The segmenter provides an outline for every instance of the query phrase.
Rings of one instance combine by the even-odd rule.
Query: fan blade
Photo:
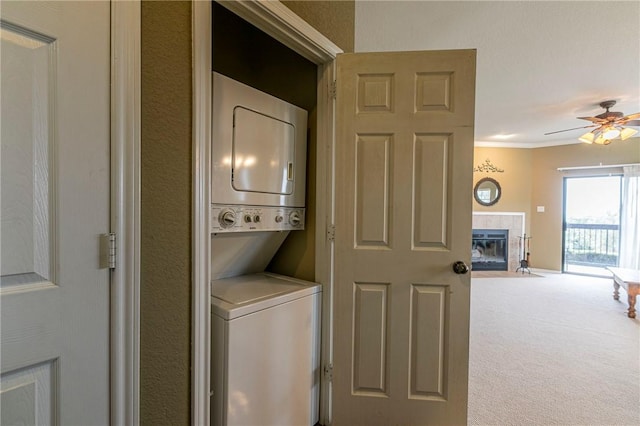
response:
[[[596,127],[600,127],[600,125],[598,124],[594,124],[592,125],[586,126],[568,129],[550,132],[543,134],[545,135],[549,135],[564,132],[581,129]]]
[[[640,119],[640,111],[639,113],[631,114],[620,119],[619,121],[622,121],[627,122],[625,121]]]
[[[596,117],[576,117],[579,119],[587,120],[592,122],[595,123],[604,123],[608,122],[608,120]]]
[[[622,125],[627,126],[640,126],[640,120],[632,120],[624,122],[623,121]]]

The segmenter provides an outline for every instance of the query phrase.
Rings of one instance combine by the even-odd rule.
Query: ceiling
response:
[[[616,100],[617,104],[611,110],[628,114],[640,112],[640,1],[374,1],[356,0],[355,37],[355,52],[379,51],[457,49],[477,48],[476,113],[475,134],[476,146],[492,146],[529,148],[578,143],[577,138],[588,130],[577,130],[546,136],[546,132],[585,126],[592,123],[575,118],[579,116],[592,116],[605,112],[598,105],[602,100]]]

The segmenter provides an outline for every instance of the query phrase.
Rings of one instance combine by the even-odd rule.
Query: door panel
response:
[[[55,69],[51,60],[56,48],[55,40],[44,35],[7,23],[3,23],[0,38],[2,53],[2,110],[1,184],[0,192],[2,196],[0,227],[2,238],[2,250],[1,275],[12,279],[2,279],[2,287],[25,285],[50,278],[50,182],[50,155],[52,147],[52,124],[48,118],[54,112],[50,103],[54,88],[51,84],[55,79]]]
[[[391,164],[390,153],[391,135],[358,135],[356,149],[356,178],[358,183],[356,195],[356,244],[357,248],[374,247],[385,247],[389,245],[389,175]]]
[[[451,267],[455,261],[470,262],[473,137],[475,76],[475,51],[463,51],[348,54],[338,56],[336,165],[335,316],[333,407],[333,423],[337,425],[441,424],[466,424],[469,321],[469,275],[455,275]]]
[[[55,395],[53,390],[58,388],[56,382],[57,374],[55,361],[50,361],[45,363],[39,364],[23,369],[2,376],[2,393],[0,393],[0,405],[2,409],[0,413],[0,425],[46,425],[55,424]]]
[[[442,399],[446,398],[447,373],[445,368],[446,354],[446,318],[449,307],[448,287],[436,285],[420,285],[412,284],[411,289],[411,321],[410,325],[411,335],[409,377],[410,375],[410,393],[409,398],[418,399]],[[432,364],[426,364],[424,360],[431,360]]]
[[[3,2],[1,12],[1,112],[2,116],[1,155],[2,160],[0,201],[2,262],[0,285],[1,335],[1,374],[2,424],[24,421],[28,424],[34,419],[36,424],[109,424],[109,270],[99,268],[99,235],[109,231],[110,139],[110,2]]]
[[[427,134],[417,134],[415,138],[413,158],[415,171],[412,187],[414,188],[413,217],[414,224],[413,243],[414,249],[446,249],[450,240],[447,216],[449,207],[448,192],[448,178],[451,172],[448,167],[448,158],[452,155],[449,151],[451,146],[449,135]],[[429,194],[428,198],[423,194]]]
[[[387,342],[388,328],[388,283],[355,283],[354,308],[354,345],[353,370],[354,379],[353,388],[354,394],[372,395],[387,395],[388,369],[388,347]]]

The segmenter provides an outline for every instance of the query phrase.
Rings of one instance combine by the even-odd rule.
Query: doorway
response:
[[[619,257],[621,196],[621,175],[616,175],[606,176],[570,177],[564,178],[563,233],[563,251],[562,272],[569,273],[600,276],[610,276],[609,272],[604,268],[617,266]]]
[[[193,6],[194,28],[194,85],[199,89],[194,91],[194,196],[194,272],[193,287],[194,303],[192,337],[194,343],[192,370],[192,424],[209,424],[210,373],[210,329],[211,301],[209,281],[210,273],[209,202],[209,163],[210,153],[207,141],[211,140],[211,119],[209,107],[211,103],[211,71],[213,67],[212,2],[195,2]],[[216,2],[315,64],[313,86],[316,99],[315,111],[316,129],[310,134],[325,142],[333,132],[333,107],[330,101],[331,82],[334,78],[333,59],[343,51],[302,20],[291,22],[291,11],[279,2],[246,1],[242,2]],[[323,144],[309,151],[309,166],[317,165],[317,169],[308,172],[309,177],[315,177],[315,208],[307,207],[316,213],[314,233],[309,228],[306,234],[315,238],[313,261],[315,265],[315,281],[323,284],[323,307],[331,304],[331,279],[328,268],[333,255],[331,241],[326,237],[327,221],[333,217],[332,201],[328,196],[332,181],[332,174],[319,172],[332,169],[332,151]],[[324,373],[321,377],[323,392],[328,394],[330,375]],[[326,421],[322,417],[330,415],[330,407],[320,405],[321,424]],[[332,327],[323,325],[323,341],[332,341],[328,331]],[[321,356],[324,364],[332,362],[328,348]],[[259,53],[251,43],[246,52]],[[328,323],[330,319],[323,316],[323,323]],[[267,91],[267,87],[260,86],[260,90]],[[286,77],[282,71],[278,77]]]

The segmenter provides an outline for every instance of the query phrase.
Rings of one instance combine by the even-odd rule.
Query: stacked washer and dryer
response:
[[[212,384],[211,419],[213,425],[314,425],[318,419],[320,354],[320,325],[321,285],[267,272],[265,268],[290,231],[303,230],[305,222],[305,196],[307,111],[215,72],[213,76],[212,181],[211,201]]]

